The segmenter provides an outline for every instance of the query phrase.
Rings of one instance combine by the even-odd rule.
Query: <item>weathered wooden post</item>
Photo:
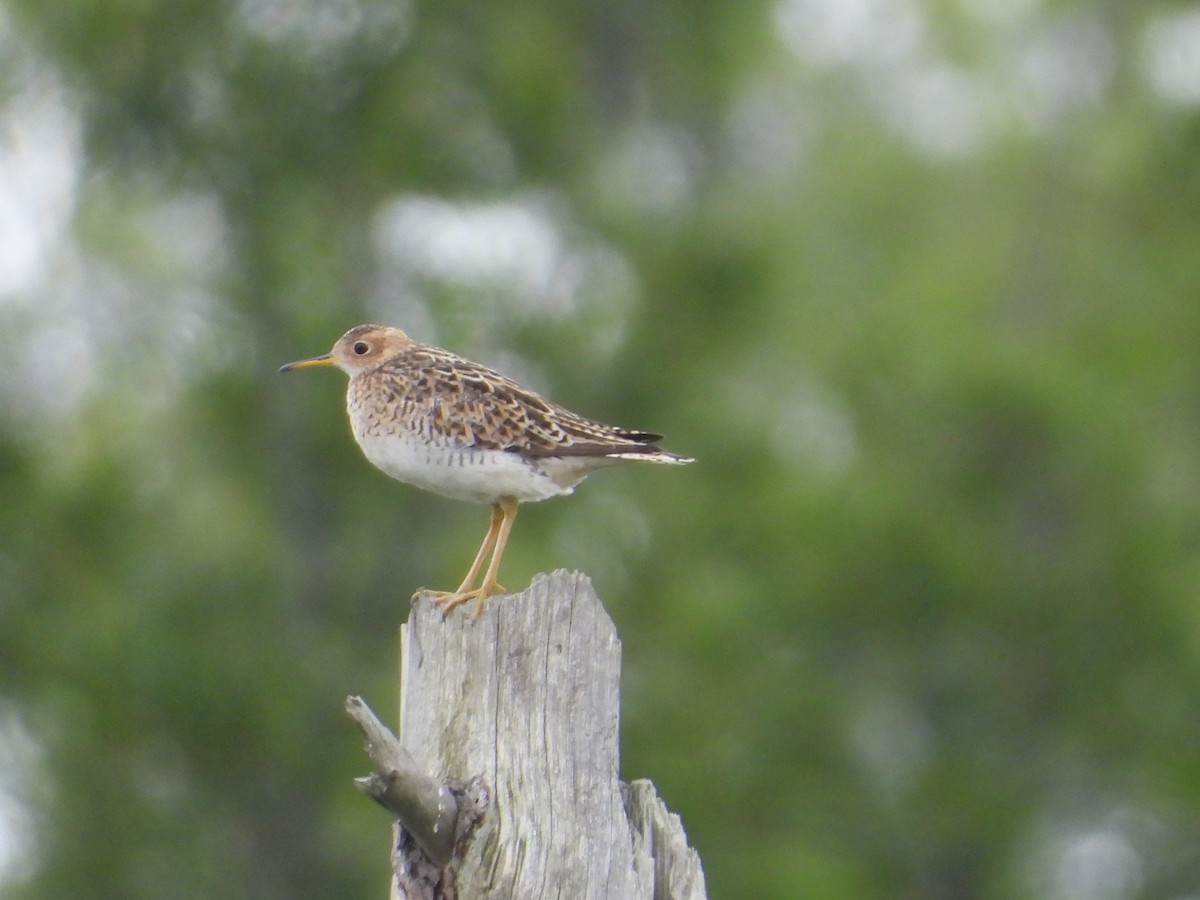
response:
[[[493,599],[478,622],[458,613],[444,620],[435,604],[418,601],[401,632],[401,688],[399,744],[357,697],[346,706],[366,734],[375,774],[358,781],[362,789],[401,817],[394,830],[392,900],[540,900],[704,900],[706,893],[699,857],[688,845],[679,818],[668,812],[649,781],[622,784],[618,768],[619,678],[621,647],[613,625],[586,576],[561,571],[536,577],[524,593]]]

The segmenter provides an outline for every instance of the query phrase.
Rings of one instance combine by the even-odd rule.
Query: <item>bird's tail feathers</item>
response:
[[[619,450],[604,454],[608,458],[635,461],[680,465],[695,462],[694,458],[683,456],[655,448]]]

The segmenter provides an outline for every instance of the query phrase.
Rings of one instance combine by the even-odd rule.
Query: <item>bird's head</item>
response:
[[[285,372],[296,369],[323,366],[334,366],[348,373],[351,377],[374,368],[384,361],[413,345],[413,341],[401,329],[364,323],[351,329],[338,339],[329,353],[285,364],[278,371]]]

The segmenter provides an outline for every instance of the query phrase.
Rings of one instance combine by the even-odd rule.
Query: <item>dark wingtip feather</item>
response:
[[[657,442],[663,440],[663,435],[649,432],[631,431],[622,431],[618,435],[623,438],[639,444],[652,444]]]

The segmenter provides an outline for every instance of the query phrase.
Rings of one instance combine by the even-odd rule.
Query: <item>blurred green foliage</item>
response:
[[[0,7],[0,497],[0,895],[16,898],[377,897],[386,889],[388,822],[349,787],[366,764],[340,704],[353,691],[384,707],[394,700],[395,632],[414,588],[455,581],[484,530],[486,513],[387,482],[351,445],[337,376],[274,377],[279,363],[324,351],[351,324],[378,320],[506,370],[583,413],[668,434],[667,447],[700,458],[690,469],[603,472],[567,500],[525,509],[509,550],[503,581],[519,588],[539,569],[579,568],[592,575],[624,638],[623,776],[653,778],[702,854],[712,897],[1169,899],[1200,892],[1200,128],[1200,18],[1180,4],[894,0],[410,3],[389,0],[49,3],[6,0]]]

